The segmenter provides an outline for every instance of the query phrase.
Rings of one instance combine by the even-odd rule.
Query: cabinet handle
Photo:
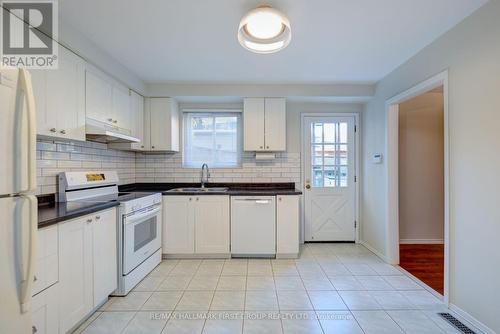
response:
[[[281,197],[277,198],[280,200],[278,201],[282,201],[282,198]]]
[[[55,133],[57,131],[56,128],[51,128],[49,131],[53,133]]]
[[[156,148],[154,147],[156,146],[151,146],[152,149]]]
[[[89,219],[86,220],[87,223],[91,223],[93,220],[89,218]]]
[[[260,146],[260,149],[263,149],[263,146]]]
[[[269,149],[269,146],[265,147],[268,149]]]
[[[199,201],[199,198],[196,198],[196,201]]]
[[[107,122],[113,122],[113,119],[111,118],[106,119],[109,121]]]
[[[189,198],[189,201],[192,201],[192,198]]]
[[[144,148],[144,145],[141,145],[141,148]]]
[[[32,326],[32,334],[34,334],[38,332],[38,330],[36,326]]]
[[[61,130],[60,133],[62,134],[66,134],[66,131],[65,130]]]
[[[100,220],[101,217],[100,216],[96,216],[95,218],[96,220]]]
[[[116,124],[117,122],[117,120],[112,120],[114,121],[112,122]]]
[[[38,279],[36,275],[35,274],[33,280],[35,283]]]

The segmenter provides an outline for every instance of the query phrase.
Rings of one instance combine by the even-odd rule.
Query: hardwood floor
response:
[[[444,284],[444,245],[426,244],[400,244],[400,266],[441,294],[443,294]]]

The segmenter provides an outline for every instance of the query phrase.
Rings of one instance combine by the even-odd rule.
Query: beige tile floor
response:
[[[294,260],[244,259],[212,260],[165,260],[126,297],[113,297],[78,329],[76,333],[134,333],[138,334],[205,333],[271,333],[300,334],[327,333],[433,333],[459,333],[454,328],[436,316],[436,312],[446,310],[443,304],[430,293],[394,267],[386,264],[363,246],[351,244],[307,244],[301,248],[301,258]]]

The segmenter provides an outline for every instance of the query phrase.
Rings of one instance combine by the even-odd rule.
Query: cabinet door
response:
[[[110,117],[112,120],[113,125],[117,126],[123,129],[126,129],[131,131],[132,127],[131,113],[130,108],[130,100],[129,89],[125,87],[115,84],[112,89],[113,101],[113,110]]]
[[[87,69],[86,74],[86,117],[92,119],[110,124],[113,124],[114,117],[113,112],[113,98],[112,85],[100,74],[94,73],[94,71]]]
[[[179,151],[179,117],[176,102],[170,98],[151,98],[149,104],[150,129],[151,151]]]
[[[244,98],[244,111],[243,115],[244,131],[244,151],[263,151],[265,146],[264,139],[265,128],[264,121],[265,108],[264,104],[264,98]]]
[[[117,238],[117,224],[116,209],[113,209],[98,213],[94,216],[93,229],[93,304],[95,308],[109,297],[108,296],[117,288],[117,275],[118,271],[117,264],[117,246],[116,242]]]
[[[163,196],[163,227],[162,231],[163,239],[163,252],[166,254],[190,254],[194,253],[194,226],[193,197],[189,196]]]
[[[61,138],[84,141],[85,137],[85,64],[83,60],[64,48],[60,48],[59,59],[59,69],[52,71],[47,71],[47,86],[46,93],[47,113],[52,114],[50,118],[57,118],[56,130]]]
[[[37,112],[37,133],[41,135],[57,137],[75,140],[85,140],[85,75],[84,68],[85,64],[83,60],[63,47],[60,47],[59,62],[59,68],[55,70],[31,70],[35,101]]]
[[[297,256],[299,252],[299,196],[288,196],[277,196],[277,256],[281,255],[284,256]]]
[[[31,309],[32,315],[32,333],[41,334],[55,334],[59,333],[59,312],[58,308],[59,292],[59,284],[55,284],[42,292],[33,297]]]
[[[229,196],[197,196],[195,202],[195,208],[194,212],[195,218],[195,253],[207,254],[229,253],[230,223],[229,212],[230,208],[229,203]]]
[[[144,98],[140,95],[132,91],[130,98],[130,108],[132,123],[132,136],[133,136],[141,140],[141,143],[132,143],[132,148],[135,150],[145,150],[144,133],[144,121],[145,117],[144,112]]]
[[[60,332],[66,333],[92,310],[93,306],[92,257],[92,220],[89,216],[59,224],[59,291],[60,299],[59,303],[60,317]]]
[[[265,151],[286,151],[286,102],[284,98],[265,98]]]

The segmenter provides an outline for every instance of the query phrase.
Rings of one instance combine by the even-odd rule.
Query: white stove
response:
[[[136,192],[118,192],[118,174],[114,171],[106,171],[104,172],[64,172],[59,175],[59,186],[58,201],[63,202],[102,202],[117,201],[121,204],[118,206],[117,223],[118,266],[117,270],[118,288],[112,295],[124,296],[131,290],[150,272],[161,262],[161,237],[162,215],[161,206],[162,198],[160,193]]]

